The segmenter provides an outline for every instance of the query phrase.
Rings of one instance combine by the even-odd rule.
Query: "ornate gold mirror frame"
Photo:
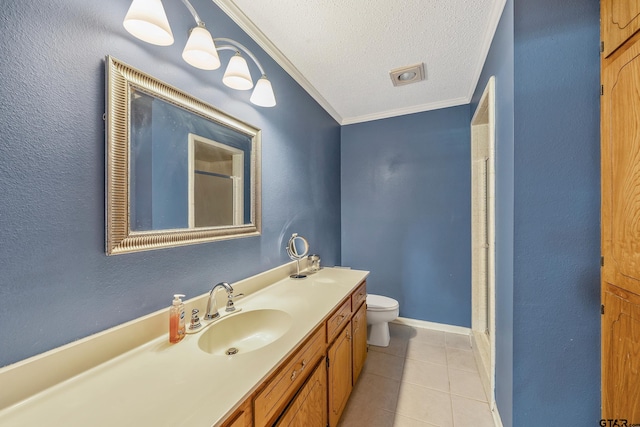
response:
[[[210,105],[117,60],[109,56],[106,59],[106,138],[105,173],[106,201],[105,205],[106,227],[106,254],[112,255],[210,242],[220,240],[261,235],[261,131],[254,127],[224,113]],[[250,139],[251,145],[248,177],[250,181],[250,210],[245,224],[137,231],[132,230],[131,221],[131,142],[131,97],[135,90],[178,107],[196,116]]]

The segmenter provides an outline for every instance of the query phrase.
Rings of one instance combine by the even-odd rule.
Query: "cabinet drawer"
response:
[[[344,325],[346,325],[349,320],[351,313],[351,298],[349,298],[337,309],[327,322],[327,342],[331,342],[333,339],[339,332]]]
[[[275,376],[268,380],[264,389],[258,393],[254,400],[254,406],[255,426],[260,427],[270,425],[286,405],[290,399],[307,377],[315,363],[324,353],[325,336],[324,332],[324,328],[319,328],[307,342],[294,355]]]
[[[355,313],[362,303],[366,301],[366,282],[363,282],[354,292],[352,295],[352,306],[351,311]]]
[[[252,423],[251,404],[250,400],[248,400],[242,404],[240,408],[235,411],[222,425],[222,427],[249,427],[253,425]]]

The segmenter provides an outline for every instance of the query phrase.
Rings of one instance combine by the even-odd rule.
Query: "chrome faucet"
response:
[[[205,315],[204,319],[211,320],[219,317],[217,306],[215,299],[215,291],[220,287],[224,288],[227,292],[229,299],[233,296],[233,288],[228,283],[224,282],[220,282],[213,286],[210,292],[209,296]]]

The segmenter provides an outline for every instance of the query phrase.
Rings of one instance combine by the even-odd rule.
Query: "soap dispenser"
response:
[[[172,343],[178,343],[185,337],[185,308],[181,298],[186,296],[182,294],[175,294],[170,310],[169,329],[169,341]]]

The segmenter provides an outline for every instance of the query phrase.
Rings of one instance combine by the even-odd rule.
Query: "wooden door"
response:
[[[347,402],[352,389],[352,378],[351,321],[346,326],[339,334],[334,342],[328,349],[328,391],[329,423],[330,427],[336,427]]]
[[[640,36],[636,35],[626,41],[611,57],[602,59],[601,136],[601,179],[602,281],[601,295],[603,308],[601,328],[602,340],[602,415],[605,420],[627,420],[628,425],[640,424],[640,387],[640,366],[638,360],[640,356],[640,282]],[[613,22],[614,18],[605,15],[620,5],[621,1],[603,0],[601,9],[604,34],[605,22]],[[637,5],[637,1],[629,1],[630,6]]]
[[[327,373],[325,359],[323,358],[318,365],[305,384],[298,393],[290,405],[276,425],[279,427],[326,427],[327,423]]]
[[[601,37],[604,44],[604,55],[608,56],[640,29],[640,0],[601,0]]]
[[[601,101],[602,118],[601,123],[602,142],[601,146],[602,200],[602,250],[603,260],[602,277],[603,281],[640,294],[640,114],[640,42],[636,41],[619,56],[603,65],[602,73],[603,93]]]
[[[640,347],[640,296],[625,291],[610,285],[605,285],[603,291],[604,313],[602,319],[603,346],[602,351],[603,377],[602,392],[603,390],[602,415],[603,419],[610,419],[627,420],[627,425],[635,425],[640,423]],[[624,425],[623,421],[619,421],[617,425]]]
[[[367,354],[367,335],[366,312],[366,304],[362,304],[358,310],[354,315],[352,319],[352,332],[353,342],[352,346],[353,358],[353,383],[354,387],[366,360]]]

